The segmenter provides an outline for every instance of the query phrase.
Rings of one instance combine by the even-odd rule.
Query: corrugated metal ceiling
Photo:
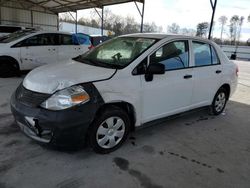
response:
[[[38,7],[46,9],[55,13],[57,13],[69,11],[73,11],[90,8],[99,7],[117,4],[125,3],[134,1],[143,3],[145,1],[143,0],[0,0],[0,5],[7,1],[10,1],[18,3],[24,3],[29,4],[32,6],[38,6]]]

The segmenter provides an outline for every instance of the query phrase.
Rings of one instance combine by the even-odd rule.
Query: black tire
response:
[[[128,114],[126,112],[119,108],[114,106],[110,106],[105,109],[94,121],[91,125],[88,132],[88,142],[90,146],[96,153],[105,154],[109,153],[119,148],[124,142],[127,138],[130,130],[130,122]],[[117,130],[118,131],[122,131],[125,133],[121,137],[117,139],[117,137],[113,136],[117,142],[118,143],[114,146],[110,148],[105,148],[103,147],[108,147],[110,140],[106,141],[106,145],[102,147],[99,145],[97,140],[99,139],[99,141],[105,137],[108,137],[112,135],[106,135],[102,137],[98,137],[103,135],[98,135],[98,131],[101,126],[105,127],[106,120],[110,119],[111,118],[118,118],[121,123],[120,118],[123,122],[124,124],[125,125],[121,127],[125,129]],[[115,124],[115,120],[114,120],[114,128],[118,121]],[[108,130],[108,126],[106,123],[107,128]]]
[[[16,76],[20,75],[19,74],[19,68],[18,64],[11,59],[9,58],[2,57],[1,59],[0,57],[0,77],[2,78],[6,78]]]
[[[218,115],[222,113],[223,112],[227,102],[228,98],[228,93],[226,89],[222,87],[222,88],[219,89],[215,95],[211,106],[211,113],[214,115]],[[223,95],[225,99],[223,100],[222,97]],[[221,101],[219,103],[219,101],[221,97]],[[222,102],[224,101],[224,103]]]

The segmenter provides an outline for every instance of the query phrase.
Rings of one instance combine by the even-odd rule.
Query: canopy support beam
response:
[[[213,0],[215,1],[213,3],[212,0],[210,0],[210,2],[212,10],[212,15],[210,25],[208,39],[211,39],[212,30],[214,18],[214,15],[216,10],[217,0]]]
[[[101,34],[103,37],[104,33],[104,6],[102,6],[101,9],[101,14],[95,7],[94,9],[98,15],[101,20]]]
[[[144,14],[145,4],[145,0],[144,0],[142,4],[142,9],[141,11],[136,1],[134,1],[134,2],[139,13],[141,17],[141,25],[140,32],[143,33],[143,29],[144,19]]]

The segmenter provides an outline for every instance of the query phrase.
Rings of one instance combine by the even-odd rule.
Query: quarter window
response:
[[[189,66],[188,59],[189,59],[188,50],[188,42],[186,41],[174,41],[176,42],[172,42],[165,45],[159,49],[154,53],[150,56],[150,63],[160,63],[165,65],[165,70],[172,70],[185,68]]]
[[[211,46],[209,47],[211,47],[212,55],[212,64],[219,64],[220,63],[217,55],[214,48]]]
[[[219,64],[219,60],[216,53],[214,49],[211,45],[205,43],[199,42],[192,42],[194,56],[195,66],[203,66],[215,64]]]

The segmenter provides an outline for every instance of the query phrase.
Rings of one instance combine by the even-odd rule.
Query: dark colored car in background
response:
[[[111,39],[111,38],[107,36],[95,35],[89,35],[82,33],[76,33],[78,34],[73,34],[73,40],[77,40],[79,44],[83,44],[91,46],[88,48],[91,49],[96,46],[102,43],[103,42],[108,40]]]
[[[90,38],[91,38],[91,42],[93,46],[96,46],[103,42],[108,40],[111,39],[110,37],[106,36],[95,35],[91,35]]]

